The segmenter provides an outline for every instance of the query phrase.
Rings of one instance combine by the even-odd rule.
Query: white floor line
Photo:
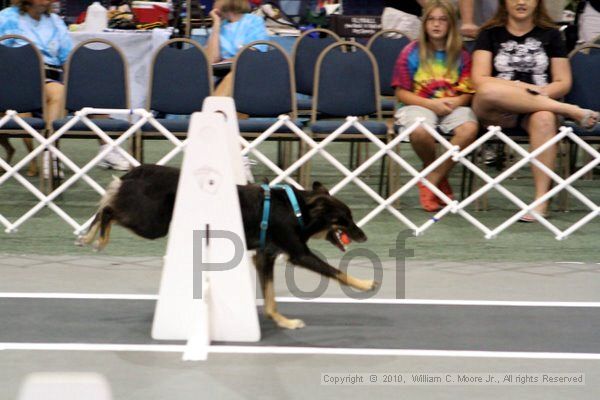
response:
[[[503,358],[526,359],[559,359],[582,360],[600,360],[600,354],[596,353],[511,352],[499,351],[474,351],[399,349],[332,348],[310,347],[261,346],[228,346],[210,345],[209,354],[250,354],[295,355],[323,355],[368,356],[441,357],[474,358]],[[0,350],[27,351],[98,351],[121,352],[158,352],[181,353],[185,350],[186,345],[131,345],[67,343],[63,344],[45,343],[0,343]]]
[[[59,293],[25,292],[7,292],[5,293],[0,293],[0,298],[18,298],[41,299],[83,299],[106,300],[157,300],[159,295],[149,294],[123,294],[81,293]]]
[[[563,262],[556,262],[556,264],[578,264],[576,265],[586,264],[583,262],[574,262],[567,261]]]
[[[525,301],[481,300],[439,299],[400,299],[378,298],[362,299],[364,300],[349,298],[334,298],[322,297],[314,299],[305,299],[293,297],[277,297],[276,300],[281,303],[306,303],[329,304],[376,304],[399,305],[446,305],[469,306],[494,306],[517,307],[567,307],[596,308],[600,307],[600,302],[579,302],[573,301],[569,302],[553,301]],[[47,293],[25,292],[8,292],[6,293],[0,293],[0,298],[57,299],[80,299],[103,300],[157,300],[159,295],[147,294],[99,294],[77,293]],[[263,305],[262,299],[257,299],[257,305]]]
[[[448,300],[440,299],[382,299],[374,298],[361,300],[349,298],[326,298],[322,297],[317,299],[304,299],[292,297],[276,297],[277,301],[283,303],[298,303],[303,302],[325,304],[377,304],[420,305],[448,305],[471,306],[499,306],[522,307],[586,307],[593,308],[600,307],[600,302],[568,302],[546,301],[505,301],[483,300],[456,300],[452,299]]]

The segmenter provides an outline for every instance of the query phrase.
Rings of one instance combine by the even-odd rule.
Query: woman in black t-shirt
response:
[[[472,79],[476,89],[472,107],[483,125],[498,125],[505,128],[521,126],[529,133],[531,150],[535,150],[555,135],[558,129],[557,115],[570,118],[586,129],[593,128],[599,121],[599,113],[557,101],[570,91],[572,79],[564,41],[545,10],[543,0],[500,0],[497,14],[482,27],[475,46],[472,68]],[[539,169],[532,167],[536,199],[542,197],[550,188],[551,178]],[[553,170],[557,152],[555,144],[536,157],[549,168]],[[533,208],[541,216],[546,215],[548,204],[547,200]],[[525,222],[531,222],[536,219],[528,213],[520,219]]]

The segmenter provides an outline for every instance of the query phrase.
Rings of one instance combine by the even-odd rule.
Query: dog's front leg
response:
[[[299,319],[288,319],[277,311],[273,282],[275,257],[271,255],[268,255],[260,251],[255,254],[254,260],[263,293],[264,301],[264,310],[267,316],[273,320],[279,327],[289,329],[296,329],[304,327],[305,325],[303,321]]]
[[[335,268],[319,258],[306,247],[306,252],[289,259],[294,264],[311,270],[325,276],[335,279],[344,284],[363,291],[367,291],[375,289],[379,284],[373,280],[365,280],[356,278]]]

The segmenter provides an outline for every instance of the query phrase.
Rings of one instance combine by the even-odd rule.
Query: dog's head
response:
[[[312,190],[308,193],[307,202],[311,224],[314,230],[313,237],[326,239],[342,251],[345,251],[345,247],[350,241],[363,242],[367,241],[367,236],[354,222],[351,211],[347,205],[329,194],[328,190],[324,186],[318,182],[314,182]]]

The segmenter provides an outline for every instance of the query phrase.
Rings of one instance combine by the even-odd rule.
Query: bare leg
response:
[[[31,177],[39,175],[38,174],[38,170],[37,163],[36,159],[33,159],[29,164],[28,169],[26,173],[26,175]],[[23,138],[23,142],[29,154],[33,151],[33,139],[31,138]]]
[[[479,118],[494,123],[495,121],[502,120],[506,113],[521,114],[529,114],[541,111],[547,111],[573,119],[575,121],[580,121],[586,114],[586,110],[574,105],[560,102],[545,96],[535,95],[528,93],[525,89],[503,84],[500,82],[488,82],[479,86],[473,100],[473,109]],[[589,123],[593,123],[597,122],[597,115],[591,115]],[[498,124],[504,127],[509,126]]]
[[[14,148],[9,141],[10,140],[6,137],[0,137],[0,144],[4,149],[6,154],[6,158],[5,159],[8,164],[10,164],[14,155],[15,150]]]
[[[530,139],[530,151],[533,151],[552,138],[557,132],[557,121],[556,117],[553,113],[545,111],[533,113],[524,121],[524,128],[528,131]],[[551,178],[537,167],[532,166],[532,171],[535,188],[535,198],[541,198],[550,188]],[[557,146],[555,145],[546,150],[536,158],[550,169],[554,170],[557,151]],[[541,214],[547,214],[548,202],[546,202],[536,208],[536,211]]]
[[[231,72],[224,77],[215,89],[213,95],[216,96],[224,96],[229,97],[232,95],[233,91],[233,77]]]
[[[478,124],[474,122],[467,122],[454,129],[454,135],[451,141],[452,144],[457,146],[461,149],[463,149],[472,143],[476,138],[478,130]],[[429,181],[436,185],[445,177],[447,176],[456,163],[449,158],[427,176]]]
[[[64,94],[64,86],[57,82],[50,82],[45,85],[46,96],[46,100],[45,119],[47,127],[49,127],[53,120],[59,119],[63,113],[62,107]]]
[[[435,149],[436,141],[423,127],[419,126],[410,134],[410,143],[416,153],[423,163],[423,168],[425,168],[433,162],[436,158],[436,153]],[[438,181],[431,181],[435,186],[439,182],[439,178],[435,177],[430,177]]]

